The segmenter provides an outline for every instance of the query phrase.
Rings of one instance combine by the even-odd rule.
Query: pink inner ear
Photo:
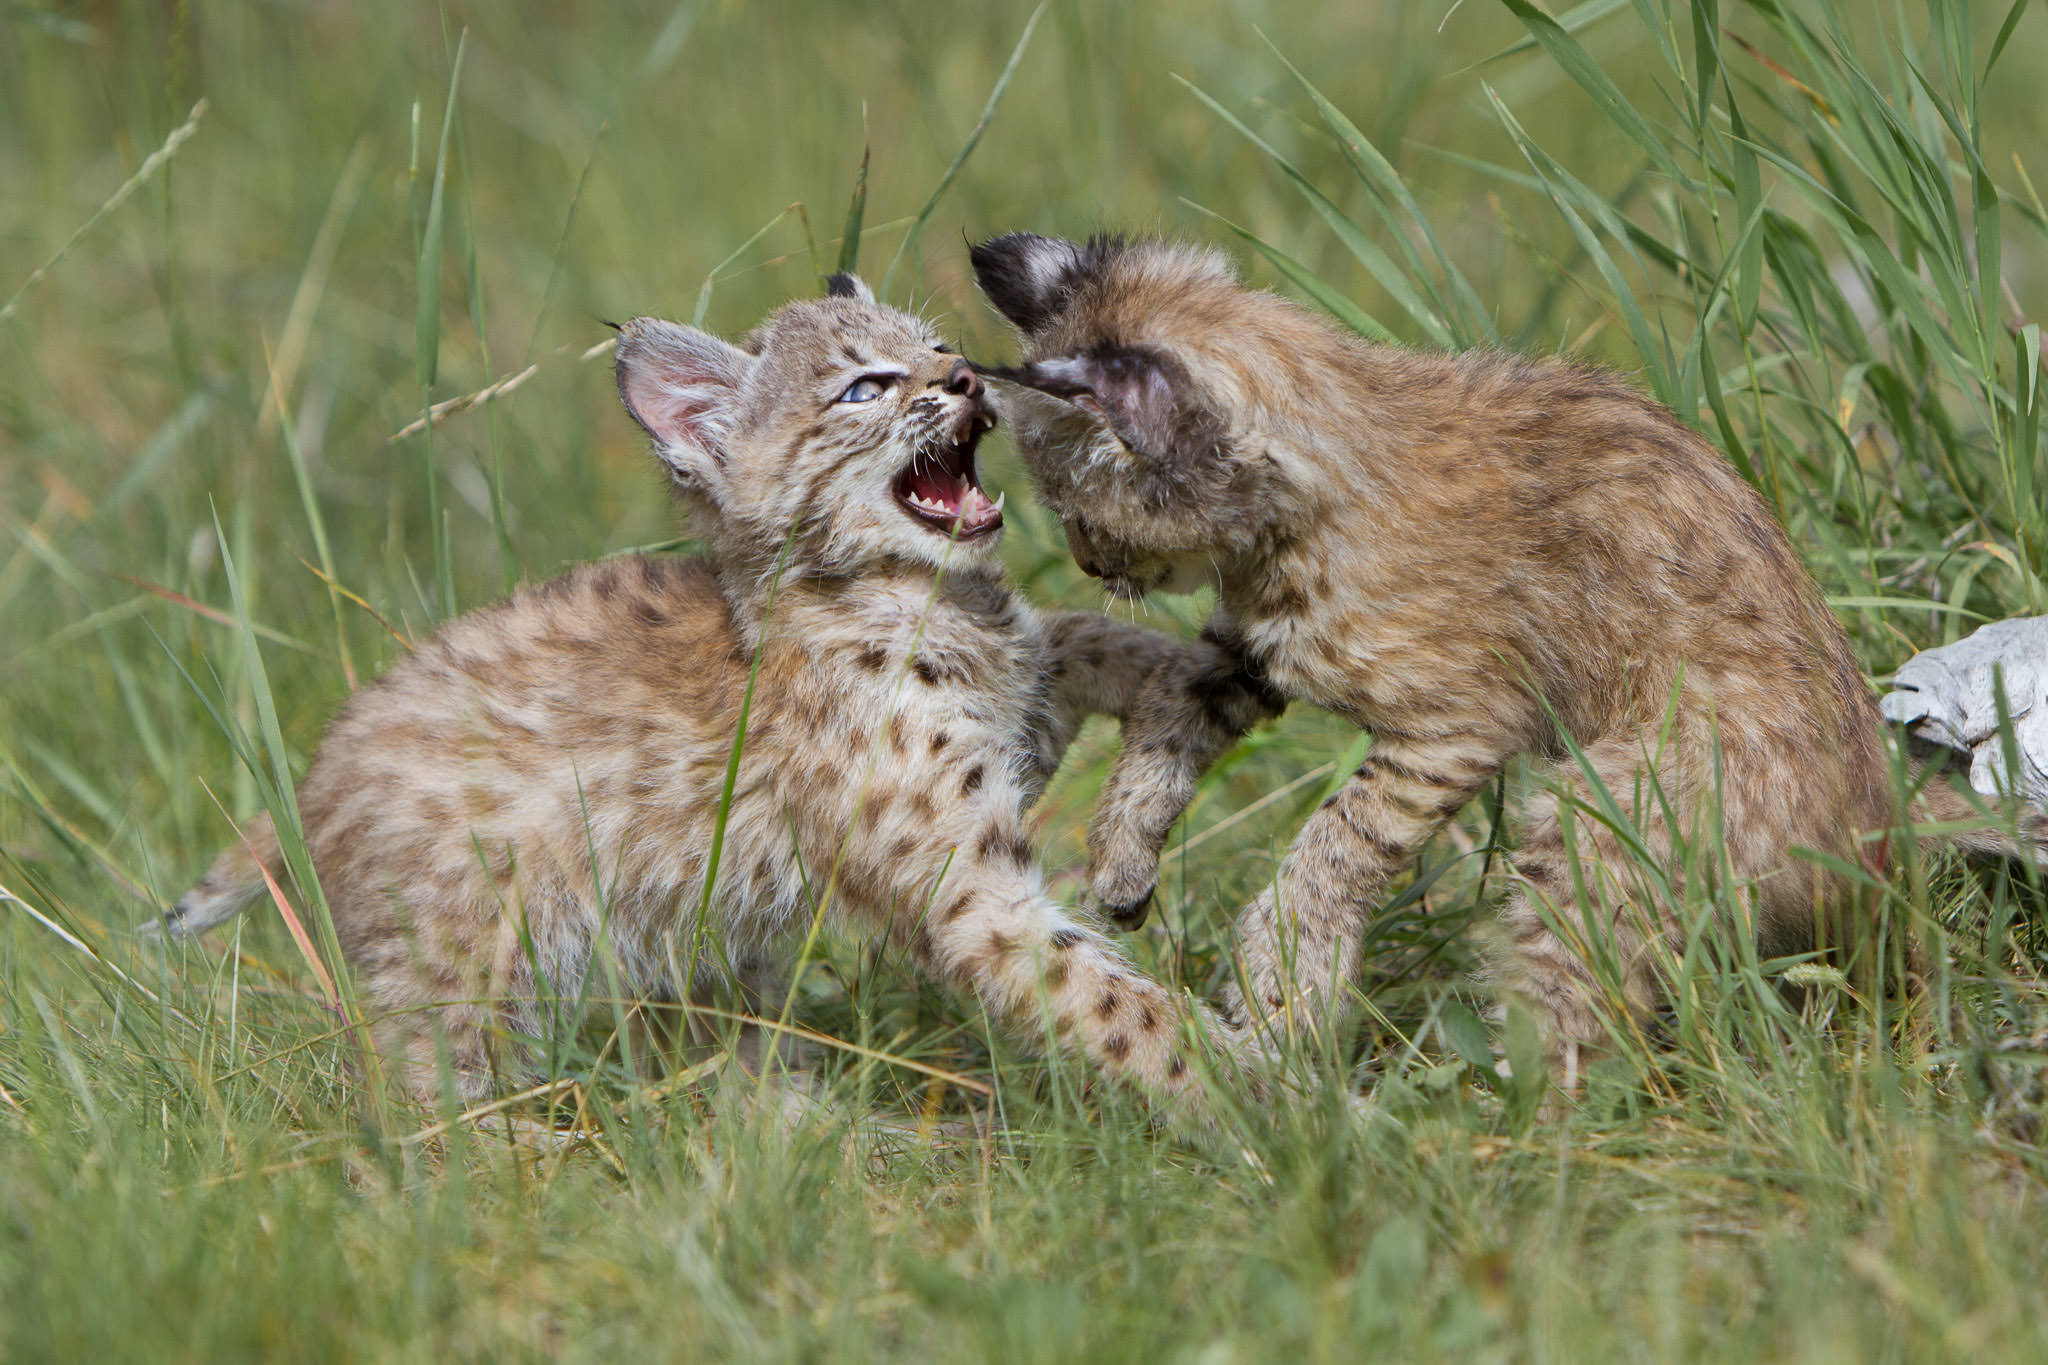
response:
[[[720,461],[722,444],[732,423],[732,408],[752,360],[746,353],[718,339],[683,326],[644,318],[628,325],[621,342],[618,362],[620,394],[630,413],[668,453],[668,459],[686,451]]]
[[[679,383],[668,376],[634,377],[628,386],[628,400],[634,412],[641,416],[659,438],[675,443],[710,449],[714,416],[722,408],[721,400],[730,397],[730,390],[714,382]]]

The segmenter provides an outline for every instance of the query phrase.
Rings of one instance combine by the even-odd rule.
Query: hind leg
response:
[[[538,999],[531,965],[521,949],[517,927],[507,916],[447,912],[417,919],[392,900],[374,901],[339,901],[335,908],[337,927],[345,929],[344,945],[360,983],[359,999],[370,1028],[371,1042],[387,1075],[414,1098],[429,1105],[442,1101],[444,1065],[456,1098],[464,1103],[488,1098],[531,1070],[526,1039],[547,1036],[549,1003]]]
[[[1656,934],[1645,932],[1642,909],[1635,903],[1599,900],[1588,910],[1575,895],[1562,845],[1524,849],[1513,862],[1522,882],[1500,913],[1504,941],[1491,975],[1505,996],[1522,1001],[1535,1012],[1548,1058],[1562,1087],[1574,1089],[1583,1063],[1606,1048],[1609,1018],[1647,1016],[1658,999]]]
[[[1676,909],[1685,894],[1680,843],[1695,839],[1695,786],[1675,764],[1657,764],[1650,746],[1633,736],[1596,743],[1583,751],[1604,792],[1600,794],[1574,759],[1552,770],[1550,789],[1530,804],[1523,838],[1511,862],[1519,884],[1500,914],[1504,940],[1492,974],[1503,991],[1534,1009],[1552,1062],[1567,1087],[1575,1083],[1580,1062],[1606,1044],[1609,1020],[1642,1019],[1662,997],[1662,975],[1683,949]],[[1606,823],[1618,812],[1625,832]]]
[[[811,1053],[794,1034],[780,1027],[790,985],[786,964],[766,951],[734,959],[729,975],[722,967],[693,983],[684,1022],[675,1039],[687,1050],[677,1055],[694,1061],[714,1054],[714,1050],[727,1045],[741,1068],[756,1077],[766,1070],[800,1075],[810,1065]]]
[[[1547,794],[1535,803],[1515,866],[1524,886],[1502,913],[1509,946],[1498,974],[1504,986],[1536,1007],[1560,1061],[1603,1039],[1602,1019],[1641,1020],[1670,992],[1695,932],[1711,932],[1708,950],[1788,952],[1810,946],[1842,888],[1791,850],[1811,847],[1845,860],[1857,857],[1854,794],[1842,773],[1813,760],[1809,737],[1750,708],[1718,722],[1700,707],[1682,709],[1674,725],[1599,740],[1583,751],[1600,789],[1574,759],[1556,765]]]
[[[424,970],[409,960],[369,965],[362,970],[364,1010],[370,1021],[371,1041],[386,1074],[416,1100],[432,1105],[443,1097],[443,1048],[455,1098],[465,1103],[487,1098],[497,1090],[499,1071],[492,1044],[503,1031],[496,1006],[465,986],[460,974]]]

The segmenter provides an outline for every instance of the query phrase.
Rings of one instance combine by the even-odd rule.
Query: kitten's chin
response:
[[[1099,580],[1110,599],[1120,602],[1137,602],[1153,590],[1146,580],[1119,573],[1099,574]]]
[[[968,536],[948,535],[938,528],[922,528],[906,522],[898,509],[877,508],[875,524],[863,539],[874,567],[917,565],[933,570],[955,572],[990,562],[999,562],[997,551],[1004,534],[1000,523]]]
[[[1220,575],[1213,560],[1206,556],[1196,560],[1181,561],[1172,565],[1150,591],[1175,595],[1189,595],[1207,588],[1221,588]]]
[[[955,570],[994,559],[1003,534],[1002,528],[998,526],[968,538],[947,538],[927,535],[920,540],[918,551],[920,557],[936,568]]]
[[[1119,601],[1134,602],[1152,594],[1187,595],[1216,584],[1215,576],[1206,563],[1167,563],[1156,568],[1092,571],[1112,599]]]

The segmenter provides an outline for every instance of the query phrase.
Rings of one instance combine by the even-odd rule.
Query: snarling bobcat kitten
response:
[[[1163,841],[1203,769],[1244,727],[1296,697],[1316,702],[1370,730],[1375,742],[1357,774],[1303,826],[1273,885],[1244,912],[1239,934],[1253,1015],[1315,1002],[1334,1010],[1355,967],[1361,928],[1383,890],[1443,823],[1520,753],[1548,761],[1547,795],[1525,814],[1502,981],[1540,1006],[1564,1061],[1600,1035],[1585,961],[1550,925],[1579,925],[1570,852],[1588,869],[1603,946],[1623,966],[1630,1005],[1647,1005],[1683,931],[1613,830],[1582,812],[1569,850],[1558,797],[1593,798],[1567,735],[1646,840],[1652,865],[1679,871],[1672,833],[1704,840],[1752,900],[1755,931],[1768,954],[1841,939],[1852,904],[1838,878],[1792,855],[1801,846],[1843,860],[1880,859],[1894,818],[1884,727],[1844,635],[1765,503],[1702,438],[1616,377],[1566,363],[1487,353],[1425,356],[1365,343],[1280,297],[1242,287],[1220,253],[1153,241],[1076,243],[1017,233],[972,249],[981,288],[1024,336],[1022,364],[995,374],[1019,385],[1009,412],[1026,464],[1082,567],[1124,596],[1214,583],[1220,596],[1200,654],[1168,661],[1136,704],[1089,836],[1097,898],[1125,926],[1143,921]],[[1926,795],[1933,818],[1968,819],[1962,797],[1939,785]]]
[[[1027,1036],[1047,1023],[1064,1043],[1155,1096],[1186,1092],[1189,1014],[1179,998],[1135,970],[1096,929],[1047,898],[1024,817],[1087,713],[1123,714],[1142,677],[1180,652],[1172,638],[1085,613],[1039,616],[1013,596],[994,552],[1003,517],[976,479],[976,443],[997,421],[980,376],[916,318],[877,305],[859,280],[836,276],[827,298],[784,305],[739,347],[683,325],[642,318],[622,328],[616,363],[619,392],[687,501],[707,558],[623,558],[587,565],[456,620],[348,702],[297,792],[307,844],[346,956],[360,977],[378,1048],[422,1098],[437,1093],[436,1032],[443,1034],[464,1098],[491,1090],[500,1038],[542,1036],[559,1023],[545,1002],[592,990],[665,1001],[734,972],[758,994],[789,934],[806,931],[821,901],[852,930],[878,936]],[[165,918],[171,934],[196,935],[242,910],[284,866],[269,818],[259,818]],[[759,667],[721,844],[718,813],[752,667]],[[708,914],[720,950],[692,961],[711,851],[721,847]]]

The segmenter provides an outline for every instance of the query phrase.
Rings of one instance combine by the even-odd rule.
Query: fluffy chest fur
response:
[[[764,917],[763,932],[772,933],[820,905],[826,891],[860,901],[864,913],[892,915],[918,886],[936,885],[951,847],[932,833],[957,823],[958,810],[1005,802],[1020,813],[1056,766],[1066,738],[1049,711],[1048,652],[1034,615],[993,582],[940,592],[926,579],[795,586],[779,602],[762,647],[756,707],[747,727],[728,830],[735,918]]]

